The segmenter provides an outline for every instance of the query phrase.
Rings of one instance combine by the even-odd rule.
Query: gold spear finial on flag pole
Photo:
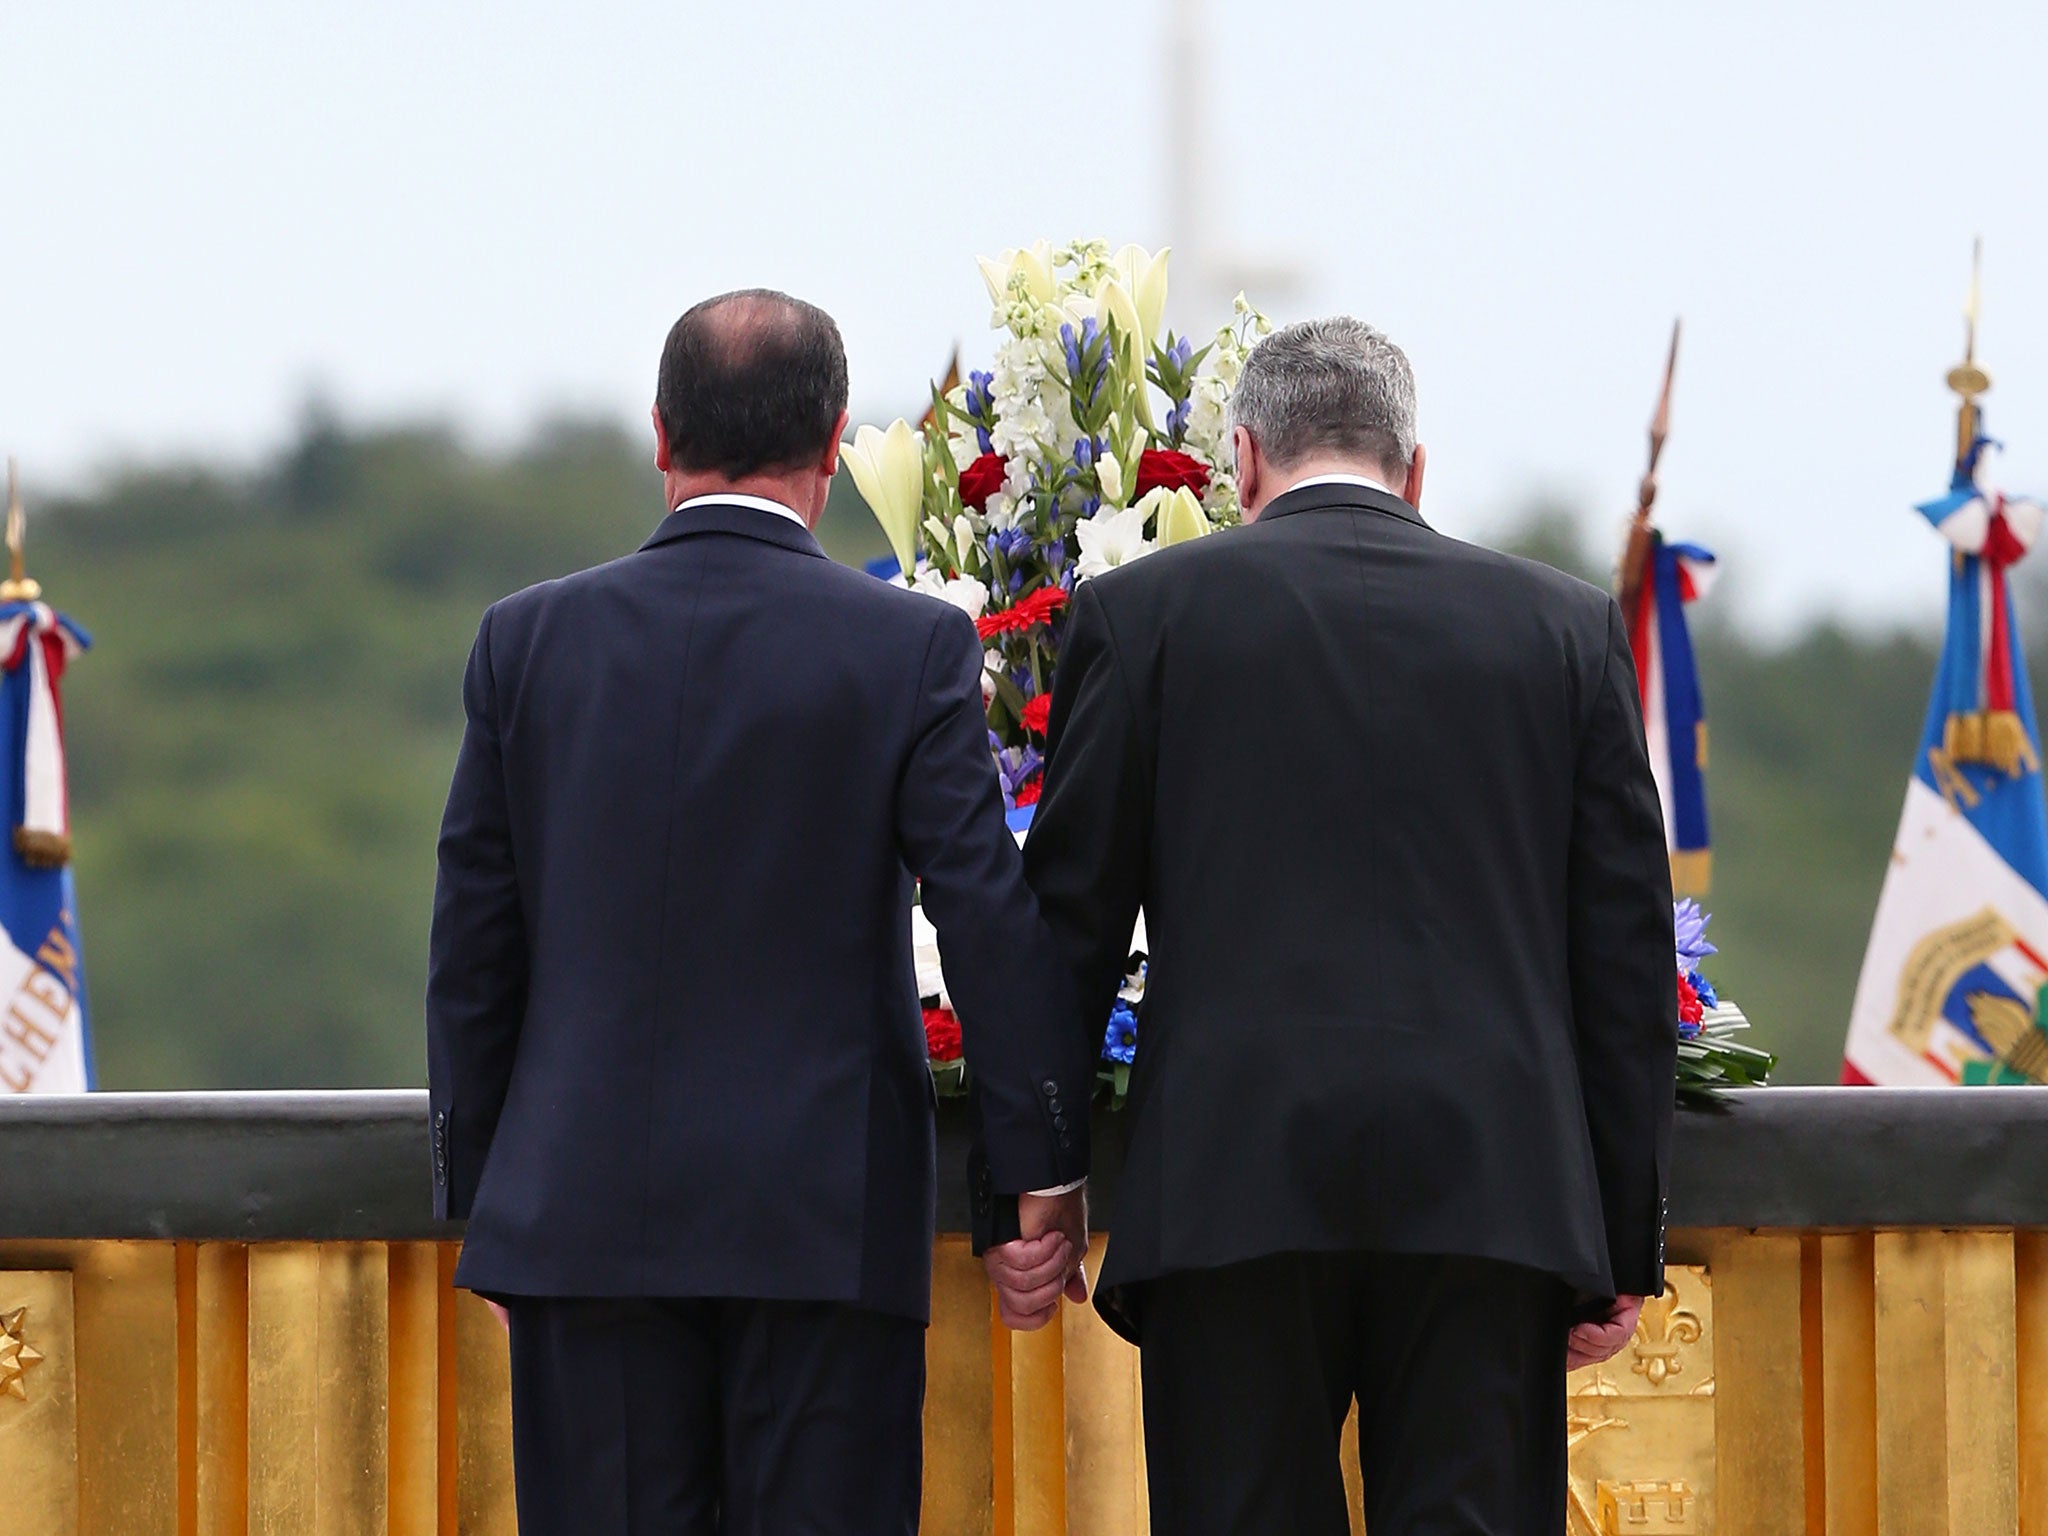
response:
[[[25,539],[26,517],[19,491],[18,463],[11,455],[8,462],[8,505],[5,529],[5,539],[11,558],[11,578],[0,584],[0,602],[33,602],[41,596],[41,589],[38,583],[28,578],[25,572]]]
[[[1973,242],[1972,271],[1965,312],[1966,328],[1965,360],[1947,373],[1946,382],[1960,397],[1956,461],[1959,466],[1967,462],[1978,435],[1979,421],[1978,398],[1992,387],[1991,377],[1975,361],[1975,340],[1979,314],[1982,240],[1980,235]]]
[[[1639,487],[1638,506],[1631,521],[1623,553],[1617,572],[1617,593],[1625,614],[1632,614],[1640,592],[1649,549],[1651,519],[1658,490],[1657,469],[1669,431],[1671,402],[1682,322],[1675,318],[1659,401],[1649,429],[1648,467]]]

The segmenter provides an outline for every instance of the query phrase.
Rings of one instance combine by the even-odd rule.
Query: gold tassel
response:
[[[1953,763],[1982,763],[1984,759],[1983,746],[1984,742],[1983,715],[1976,713],[1953,713],[1948,717],[1944,730],[1944,755]]]
[[[62,868],[70,862],[72,854],[72,841],[67,835],[33,830],[25,827],[16,827],[13,835],[14,847],[23,862],[32,868],[45,869]]]
[[[1712,853],[1710,849],[1673,851],[1669,857],[1674,895],[1706,896],[1710,892],[1712,869]]]
[[[2033,742],[2017,714],[2009,711],[1955,713],[1949,716],[1944,729],[1944,753],[1952,763],[1989,766],[2013,778],[2039,768],[2039,761]]]

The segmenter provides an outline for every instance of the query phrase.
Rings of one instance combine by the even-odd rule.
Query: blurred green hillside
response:
[[[424,1080],[421,1003],[437,821],[460,731],[460,670],[483,607],[508,591],[631,550],[660,519],[659,486],[640,446],[606,427],[551,426],[512,454],[481,456],[438,429],[353,432],[313,412],[290,451],[252,474],[159,465],[114,476],[88,496],[32,506],[31,566],[56,601],[94,633],[98,646],[66,680],[78,870],[101,1080],[109,1089],[413,1084]],[[1935,659],[1932,639],[1816,630],[1781,648],[1759,648],[1714,621],[1710,606],[1700,636],[1713,736],[1710,792],[1718,837],[1714,979],[1758,1020],[1760,1041],[1785,1053],[1785,1080],[1830,1081]],[[1598,578],[1568,514],[1535,515],[1514,546]],[[885,549],[856,497],[836,495],[822,533],[835,556],[859,561]]]

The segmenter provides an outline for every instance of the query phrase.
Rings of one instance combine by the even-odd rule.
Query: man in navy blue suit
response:
[[[1029,1269],[1005,1289],[1007,1314],[1028,1321],[1056,1307],[1086,1241],[1071,1187],[1086,1176],[1092,1061],[1068,974],[1023,879],[986,740],[979,640],[964,613],[827,561],[811,531],[824,507],[847,417],[847,362],[831,317],[788,296],[753,290],[703,302],[676,322],[662,357],[653,423],[669,515],[635,554],[504,599],[485,615],[463,683],[467,724],[441,832],[427,1002],[436,1214],[469,1222],[457,1281],[505,1307],[511,1338],[518,1507],[522,1536],[914,1532],[920,1506],[921,1416],[935,1193],[933,1105],[908,932],[913,877],[939,933],[976,1093],[978,1207],[999,1210],[1015,1195]]]

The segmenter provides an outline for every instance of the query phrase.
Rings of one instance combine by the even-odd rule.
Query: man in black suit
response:
[[[1631,1335],[1641,1297],[1659,1293],[1677,1023],[1668,864],[1624,622],[1610,597],[1565,575],[1440,536],[1418,514],[1424,467],[1408,360],[1378,331],[1344,318],[1278,331],[1247,360],[1229,408],[1247,528],[1147,557],[1077,589],[1052,705],[1045,787],[1026,849],[1027,874],[1079,974],[1085,1017],[1107,1015],[1142,904],[1151,964],[1127,1112],[1130,1144],[1097,1304],[1141,1348],[1153,1529],[1162,1536],[1340,1536],[1347,1528],[1338,1436],[1356,1399],[1368,1529],[1375,1535],[1557,1532],[1566,1502],[1565,1369],[1613,1354]]]
[[[913,875],[939,933],[973,1078],[988,1190],[1005,1196],[1072,1185],[1089,1167],[1085,1107],[1094,1072],[1065,971],[1023,879],[986,738],[978,638],[963,612],[827,561],[814,537],[846,422],[846,357],[830,316],[786,296],[753,290],[704,302],[677,321],[662,357],[653,426],[670,514],[636,554],[505,599],[485,615],[463,684],[467,723],[441,834],[427,1001],[436,1215],[469,1220],[457,1281],[509,1309],[519,1518],[523,1536],[667,1536],[914,1532],[919,1514],[924,1353],[935,1207],[933,1103],[908,930]],[[1039,1243],[1040,1283],[1020,1287],[1027,1312],[1057,1305],[1079,1233]],[[1022,1213],[1028,1240],[1072,1202],[1037,1201]]]

